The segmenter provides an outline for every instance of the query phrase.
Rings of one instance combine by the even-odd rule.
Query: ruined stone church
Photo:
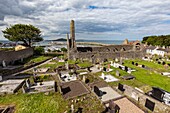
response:
[[[83,60],[84,59],[92,61],[94,63],[100,62],[103,61],[110,59],[121,58],[140,58],[144,56],[144,53],[142,48],[141,47],[140,43],[131,44],[113,45],[97,47],[78,47],[76,46],[75,33],[75,29],[74,20],[71,20],[70,27],[70,38],[68,34],[67,35],[67,45],[68,55],[68,59],[75,59],[73,60],[79,59]]]

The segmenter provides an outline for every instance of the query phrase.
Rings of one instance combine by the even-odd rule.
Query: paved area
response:
[[[120,108],[120,109],[119,113],[144,113],[144,111],[143,111],[134,104],[129,100],[125,97],[120,99],[119,99],[113,102],[116,103]]]
[[[108,102],[109,102],[109,100],[117,99],[118,98],[122,97],[122,96],[110,87],[102,87],[104,88],[99,88],[100,91],[104,92],[103,97],[102,95],[101,101],[105,103]]]
[[[61,89],[63,93],[63,97],[66,99],[74,98],[75,97],[90,93],[87,88],[83,85],[84,84],[80,82],[82,81],[73,81],[71,82],[64,83],[61,85]]]

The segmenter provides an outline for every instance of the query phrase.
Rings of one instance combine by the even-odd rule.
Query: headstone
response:
[[[138,63],[135,63],[136,66],[138,66]]]
[[[113,61],[111,61],[111,66],[113,63]]]
[[[30,88],[30,80],[28,79],[27,78],[26,83],[27,88]]]
[[[118,70],[116,70],[116,76],[120,76],[120,74]]]
[[[125,67],[125,71],[127,72],[128,71],[128,67],[126,65]]]
[[[103,72],[101,76],[103,77],[101,78],[104,78],[105,74]]]
[[[137,94],[135,93],[137,92],[132,92],[132,93],[131,97],[137,101],[138,101],[138,97],[139,98]]]
[[[120,63],[122,66],[123,61],[122,60],[122,56],[120,59]]]
[[[86,76],[83,76],[83,82],[85,82],[86,78]]]
[[[75,105],[71,104],[71,112],[74,113],[74,106]]]
[[[118,85],[118,89],[121,91],[125,91],[124,87],[120,82]]]
[[[135,64],[132,60],[132,65],[134,65]]]
[[[102,96],[102,93],[97,86],[94,86],[94,91],[99,97]]]
[[[106,67],[103,67],[103,71],[106,71]]]
[[[6,67],[6,64],[4,60],[2,62],[3,67]]]
[[[117,57],[115,60],[115,62],[118,62],[119,61]]]
[[[3,80],[1,75],[0,77],[0,81],[2,81]]]
[[[108,64],[108,69],[110,69],[110,64]]]
[[[151,101],[148,99],[146,99],[145,106],[147,108],[152,111],[154,111],[155,103]]]
[[[66,69],[69,70],[69,63],[67,61],[66,65]]]

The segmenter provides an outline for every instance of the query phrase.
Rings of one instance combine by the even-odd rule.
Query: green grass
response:
[[[39,67],[42,68],[51,68],[48,70],[51,72],[50,70],[53,70],[60,66],[64,66],[66,64],[63,62],[55,62],[55,64],[48,64],[48,63],[41,66]]]
[[[44,95],[43,93],[38,93],[40,94],[23,94],[0,96],[0,105],[8,105],[10,104],[15,105],[16,113],[63,113],[66,109],[66,105],[67,107],[68,103],[67,101],[62,99],[61,95],[58,93],[52,93],[48,95]]]
[[[24,60],[25,64],[26,62],[25,66],[26,65],[34,63],[37,63],[48,59],[52,57],[49,56],[32,56],[32,57],[25,59]]]
[[[160,64],[156,64],[151,62],[137,60],[138,65],[139,64],[143,64],[153,69],[153,71],[151,70],[141,69],[143,68],[137,67],[131,64],[131,60],[126,60],[125,63],[126,66],[133,68],[138,71],[134,72],[131,73],[136,77],[136,80],[143,83],[148,85],[153,86],[159,87],[170,92],[170,78],[169,78],[165,76],[161,76],[163,75],[154,72],[154,70],[158,71],[157,70],[161,71],[159,70],[169,71],[167,70],[166,70],[162,67],[158,65]],[[132,60],[135,61],[136,63],[136,60]]]
[[[93,65],[91,64],[93,63],[89,62],[85,61],[87,62],[81,62],[77,64],[80,68],[84,68],[91,67]]]

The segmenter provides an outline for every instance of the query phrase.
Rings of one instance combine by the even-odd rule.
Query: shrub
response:
[[[34,50],[34,54],[37,55],[41,55],[45,53],[44,48],[42,47],[35,47]]]

